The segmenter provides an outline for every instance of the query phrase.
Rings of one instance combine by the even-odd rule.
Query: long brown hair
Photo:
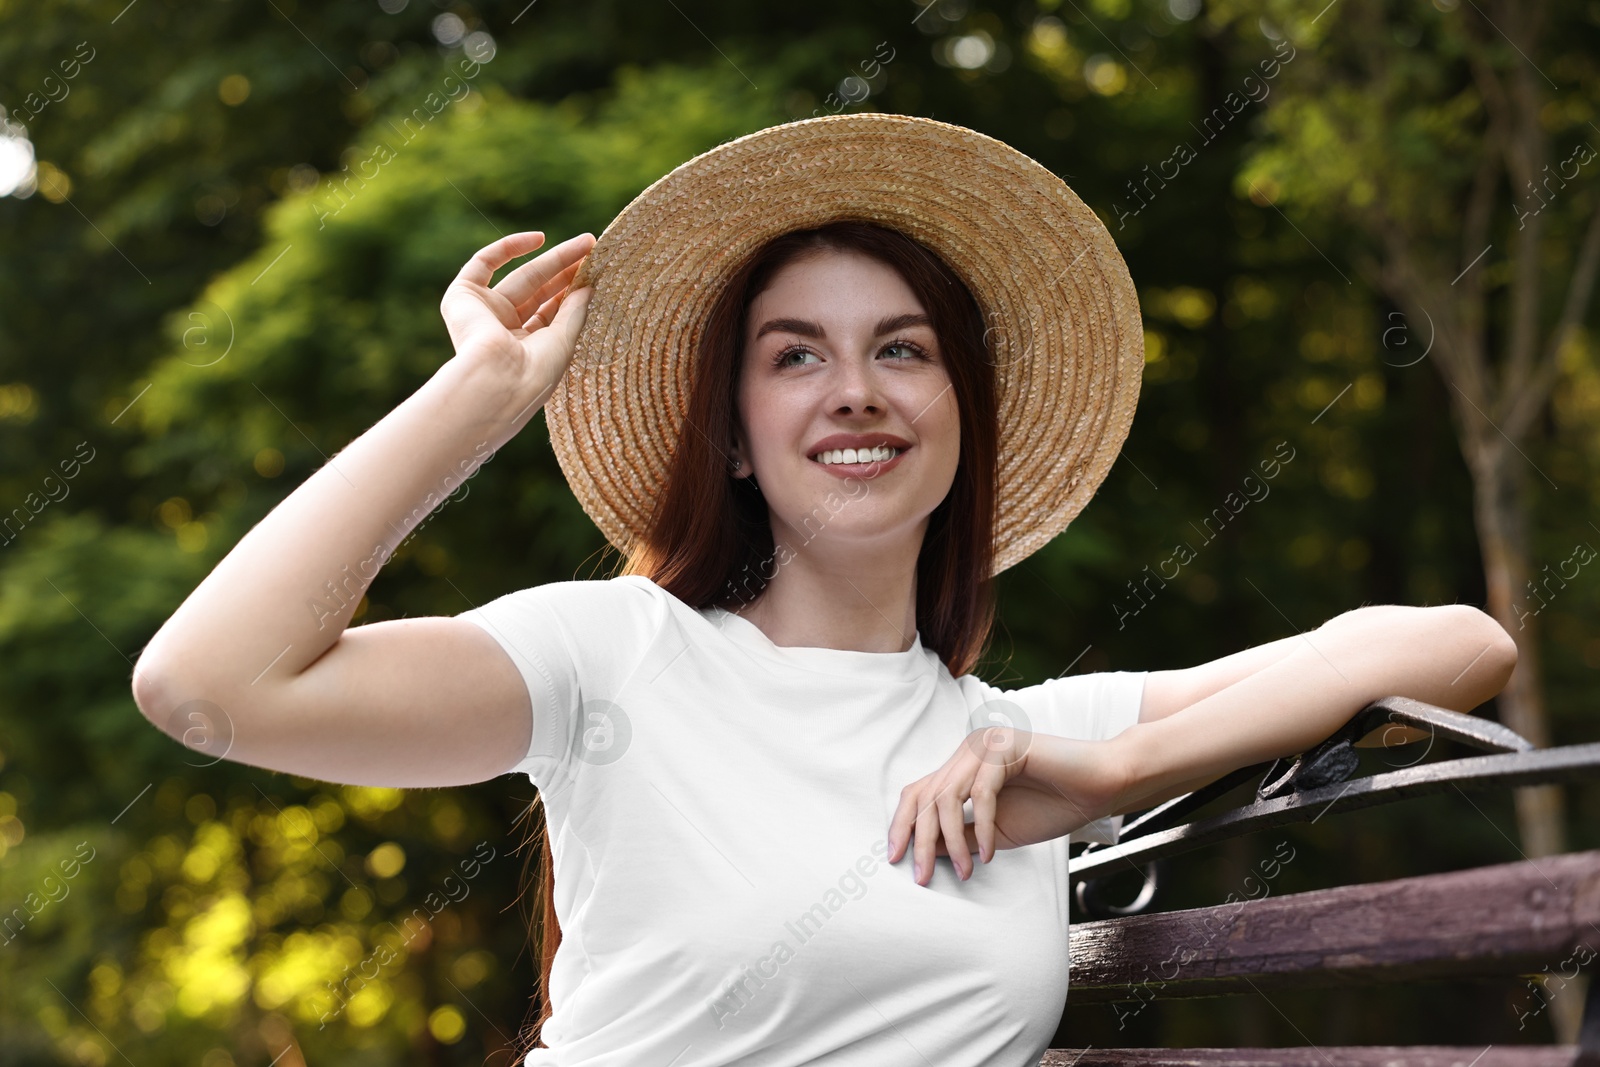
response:
[[[901,232],[867,221],[845,220],[778,236],[748,257],[720,292],[699,341],[685,422],[646,535],[634,546],[621,573],[643,575],[696,610],[714,605],[731,609],[760,595],[770,578],[775,551],[767,505],[754,479],[730,477],[727,455],[738,416],[736,400],[749,307],[781,267],[828,250],[861,252],[897,270],[929,315],[958,406],[960,454],[952,489],[931,514],[916,565],[916,619],[921,645],[934,651],[954,677],[970,672],[987,648],[994,621],[992,562],[998,443],[996,384],[980,310],[969,289],[936,253]],[[549,986],[551,964],[561,936],[553,905],[553,865],[541,805],[536,799],[528,814],[538,813],[526,844],[540,840],[542,861],[538,932],[529,916],[530,943],[540,945],[539,1014],[522,1030],[531,1047],[544,1047],[539,1034],[551,1013]],[[530,848],[523,874],[524,896],[529,883]]]

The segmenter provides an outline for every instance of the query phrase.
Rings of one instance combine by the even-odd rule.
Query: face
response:
[[[929,515],[950,492],[960,455],[957,403],[940,346],[922,305],[894,268],[862,254],[829,250],[785,265],[752,302],[747,319],[738,391],[740,477],[753,473],[768,504],[775,538],[797,551],[848,560],[855,555],[916,559]],[[871,449],[887,444],[893,453]]]

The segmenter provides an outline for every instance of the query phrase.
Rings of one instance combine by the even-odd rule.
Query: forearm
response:
[[[1153,670],[1146,674],[1140,721],[1149,722],[1178,712],[1211,694],[1227,687],[1281,660],[1301,645],[1300,638],[1293,636],[1255,646],[1182,670]]]
[[[1515,645],[1499,626],[1477,609],[1449,605],[1435,608],[1388,607],[1360,618],[1344,617],[1296,639],[1298,646],[1275,662],[1176,713],[1155,721],[1137,723],[1109,742],[1127,769],[1129,784],[1111,811],[1133,812],[1188,791],[1240,767],[1302,752],[1326,738],[1374,699],[1397,694],[1455,710],[1471,711],[1503,688],[1515,663]]]
[[[309,477],[241,539],[179,607],[146,646],[135,672],[135,691],[159,678],[203,679],[208,693],[256,691],[297,674],[324,654],[343,633],[363,594],[397,544],[538,410],[534,396],[525,396],[458,361],[447,362],[419,389]]]

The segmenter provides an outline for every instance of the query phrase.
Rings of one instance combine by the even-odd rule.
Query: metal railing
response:
[[[1174,798],[1125,820],[1117,846],[1092,844],[1068,861],[1077,905],[1089,918],[1103,919],[1144,913],[1156,898],[1167,858],[1237,836],[1292,823],[1314,821],[1326,813],[1359,809],[1448,790],[1476,790],[1579,781],[1600,774],[1600,742],[1540,749],[1502,724],[1395,695],[1371,703],[1330,737],[1299,756],[1241,768],[1189,794]],[[1427,731],[1430,748],[1411,766],[1352,779],[1361,761],[1355,744],[1375,733],[1405,727]],[[1142,870],[1145,882],[1132,902],[1120,906],[1108,900],[1103,883],[1108,875],[1127,870],[1131,865]],[[1213,815],[1190,819],[1193,814],[1259,775],[1260,780],[1252,803]],[[1488,754],[1421,763],[1438,739],[1458,742]]]

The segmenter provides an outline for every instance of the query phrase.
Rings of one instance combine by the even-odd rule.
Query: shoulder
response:
[[[629,655],[646,647],[668,622],[675,598],[646,578],[632,575],[600,580],[574,580],[545,583],[515,590],[460,615],[493,631],[505,642],[544,650],[548,661],[558,649],[572,662]]]
[[[528,617],[551,614],[564,623],[581,623],[586,619],[598,617],[620,622],[625,618],[665,608],[670,595],[642,576],[623,576],[609,579],[556,581],[527,587],[507,593],[473,610]]]

